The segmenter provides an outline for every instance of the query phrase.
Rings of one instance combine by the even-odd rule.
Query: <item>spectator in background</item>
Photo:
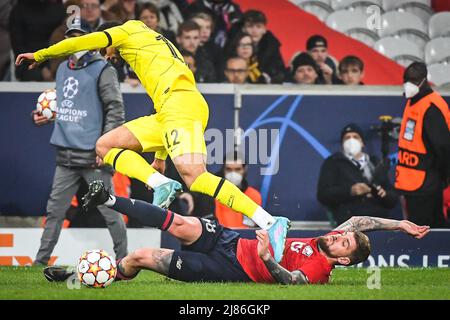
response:
[[[16,56],[20,53],[25,52],[34,52],[40,48],[48,46],[50,37],[52,33],[63,21],[66,14],[61,1],[53,0],[19,0],[12,10],[10,16],[10,21],[9,25],[11,42],[14,53]],[[36,69],[28,70],[27,64],[16,67],[15,73],[18,80],[23,81],[52,81],[52,75],[48,62],[40,64]]]
[[[394,208],[398,200],[398,197],[389,181],[386,167],[374,157],[363,152],[364,144],[363,132],[360,127],[355,124],[349,124],[342,129],[341,134],[342,151],[334,154],[325,160],[321,168],[317,192],[318,201],[330,210],[337,225],[341,224],[353,216],[367,215],[386,218],[390,209]]]
[[[180,11],[178,4],[182,7],[186,7],[188,5],[183,3],[184,0],[179,0],[175,1],[171,0],[151,0],[152,3],[157,6],[160,13],[159,18],[159,27],[165,30],[169,30],[175,34],[177,33],[179,26],[183,21],[183,17]],[[147,2],[150,0],[139,1],[142,2]]]
[[[125,111],[116,72],[97,51],[83,51],[72,54],[58,69],[56,81],[58,115],[60,112],[62,116],[56,118],[50,143],[56,147],[56,169],[51,192],[47,205],[47,218],[38,253],[35,260],[35,264],[47,265],[59,237],[64,219],[72,198],[78,189],[82,180],[89,184],[95,180],[103,180],[110,188],[112,181],[112,175],[110,169],[97,166],[95,146],[97,140],[100,136],[124,123]],[[127,243],[125,223],[119,213],[104,206],[99,206],[98,209],[104,217],[113,240],[116,257],[121,258],[127,254]],[[73,25],[66,32],[67,37],[81,36],[89,31],[81,27],[80,21],[75,19]],[[49,123],[48,119],[37,112],[33,112],[33,119],[36,125],[43,125]],[[85,116],[63,117],[69,115],[66,111],[75,110],[77,115],[90,115]],[[66,85],[71,81],[71,86]]]
[[[86,21],[89,25],[91,31],[95,31],[98,27],[106,21],[111,20],[114,18],[112,14],[105,10],[102,10],[101,7],[100,0],[79,0],[81,10],[80,13],[81,18]]]
[[[254,44],[250,35],[246,33],[240,32],[234,37],[228,46],[227,53],[227,57],[239,57],[245,59],[247,63],[248,67],[248,83],[268,83],[271,79],[260,70],[259,63],[255,54],[255,49]]]
[[[242,84],[247,83],[247,81],[249,74],[247,62],[245,59],[238,57],[232,57],[227,60],[225,69],[224,73],[226,77],[228,83],[237,84]]]
[[[191,71],[195,74],[197,71],[195,56],[191,53],[185,50],[181,50],[180,52],[185,62],[188,66]]]
[[[281,44],[278,39],[273,34],[273,33],[267,30],[267,18],[261,11],[253,10],[249,10],[244,13],[243,22],[243,31],[250,35],[254,44],[255,52],[260,69],[267,79],[269,79],[268,83],[282,83],[284,79],[285,66],[280,51]]]
[[[137,13],[137,18],[146,24],[146,26],[155,31],[161,34],[172,43],[175,43],[175,33],[170,30],[164,29],[159,26],[160,20],[160,12],[158,8],[153,3],[145,2],[138,6]]]
[[[337,67],[336,69],[337,62],[329,55],[328,48],[328,44],[326,38],[320,35],[314,35],[309,38],[306,45],[308,53],[311,55],[319,67],[323,75],[326,84],[334,84],[338,82],[337,73]]]
[[[346,56],[340,61],[339,66],[339,72],[341,83],[347,85],[365,85],[362,81],[364,77],[364,65],[363,61],[359,58],[355,56]]]
[[[223,57],[222,48],[218,45],[211,39],[211,35],[214,29],[214,23],[213,18],[208,13],[200,12],[192,16],[191,20],[197,23],[200,27],[200,45],[206,52],[206,53],[210,58],[214,65],[216,69],[216,75],[220,75],[223,69],[224,61]]]
[[[103,0],[101,4],[101,7],[100,7],[102,11],[109,11],[111,7],[117,4],[118,0]]]
[[[10,55],[11,47],[9,31],[9,25],[8,27],[10,13],[15,3],[15,0],[0,1],[0,81],[6,80],[10,80],[11,76],[10,72]]]
[[[136,19],[136,0],[119,0],[118,2],[109,9],[109,11],[112,15],[112,20],[120,21],[123,23],[127,22],[125,21]]]
[[[227,42],[229,34],[233,35],[237,31],[239,23],[242,17],[242,12],[239,6],[231,0],[198,0],[193,2],[192,2],[186,10],[185,17],[189,19],[194,15],[200,12],[206,13],[213,17],[215,27],[212,33],[211,37],[216,44],[223,48]]]
[[[203,83],[207,83],[216,82],[217,80],[215,68],[212,61],[203,47],[200,47],[200,27],[194,22],[189,20],[184,22],[180,25],[176,39],[179,49],[187,51],[194,55],[196,63],[196,69],[195,78],[198,82]]]
[[[256,203],[261,206],[262,204],[262,198],[259,191],[249,185],[247,178],[247,166],[242,155],[235,151],[227,154],[224,160],[224,163],[217,176],[223,177],[235,185],[250,198]],[[215,199],[215,215],[220,224],[230,228],[243,228],[254,227],[256,226],[253,221],[239,213],[236,212],[220,203]]]
[[[292,79],[293,83],[298,84],[310,85],[319,84],[324,84],[323,76],[318,66],[312,57],[307,53],[301,53],[296,56],[292,62]]]

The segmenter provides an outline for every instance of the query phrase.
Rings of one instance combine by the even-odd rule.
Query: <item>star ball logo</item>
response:
[[[63,94],[66,99],[72,99],[78,92],[78,87],[79,83],[78,80],[73,77],[69,77],[64,81]]]

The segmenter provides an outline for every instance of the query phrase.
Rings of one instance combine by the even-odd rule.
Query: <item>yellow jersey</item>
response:
[[[110,28],[100,32],[94,32],[83,36],[66,39],[48,48],[40,50],[34,53],[34,57],[37,62],[41,62],[51,58],[69,55],[82,50],[92,50],[111,46],[117,48],[120,54],[135,72],[146,91],[153,101],[156,112],[160,110],[161,105],[174,89],[191,90],[196,90],[195,79],[193,74],[184,61],[183,57],[174,45],[160,34],[147,27],[142,21],[130,20],[122,25]]]

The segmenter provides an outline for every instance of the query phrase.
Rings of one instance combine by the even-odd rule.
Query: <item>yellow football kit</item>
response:
[[[172,43],[140,21],[131,20],[119,26],[110,28],[102,32],[96,32],[78,37],[69,38],[47,48],[34,52],[34,58],[38,63],[51,58],[69,55],[79,51],[115,47],[123,58],[136,73],[146,91],[153,101],[156,114],[139,118],[125,124],[141,144],[144,152],[156,152],[155,158],[164,160],[168,154],[173,158],[185,154],[197,153],[206,154],[204,131],[207,125],[209,113],[207,103],[196,87],[194,76],[185,63],[180,53]],[[196,178],[190,189],[213,197],[223,204],[251,218],[263,228],[276,221],[237,187],[225,179],[213,175],[208,172],[204,172]],[[103,161],[112,166],[121,173],[147,183],[152,175],[158,173],[138,153],[126,149],[112,148],[104,157]]]
[[[95,32],[84,36],[67,39],[48,48],[40,50],[35,53],[35,60],[39,62],[58,56],[70,54],[83,50],[90,50],[112,46],[116,48],[125,61],[129,64],[137,75],[146,91],[153,101],[156,114],[136,119],[125,124],[141,144],[144,152],[158,152],[158,158],[165,158],[165,149],[172,158],[187,153],[199,153],[206,154],[206,148],[203,134],[207,124],[209,115],[207,103],[196,87],[194,76],[184,61],[182,56],[175,46],[161,35],[147,27],[142,21],[131,20],[122,25],[108,29],[102,32]]]

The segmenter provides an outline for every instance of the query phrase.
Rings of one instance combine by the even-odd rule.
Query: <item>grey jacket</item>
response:
[[[103,106],[104,118],[103,124],[98,124],[103,126],[102,135],[111,130],[121,125],[125,122],[125,114],[124,105],[116,70],[112,65],[108,64],[103,70],[99,78],[98,85],[98,93]],[[69,167],[94,167],[96,163],[96,154],[95,150],[89,151],[80,150],[57,147],[56,158],[57,165]],[[91,61],[104,58],[97,56],[93,56]],[[63,63],[67,63],[66,59]]]

